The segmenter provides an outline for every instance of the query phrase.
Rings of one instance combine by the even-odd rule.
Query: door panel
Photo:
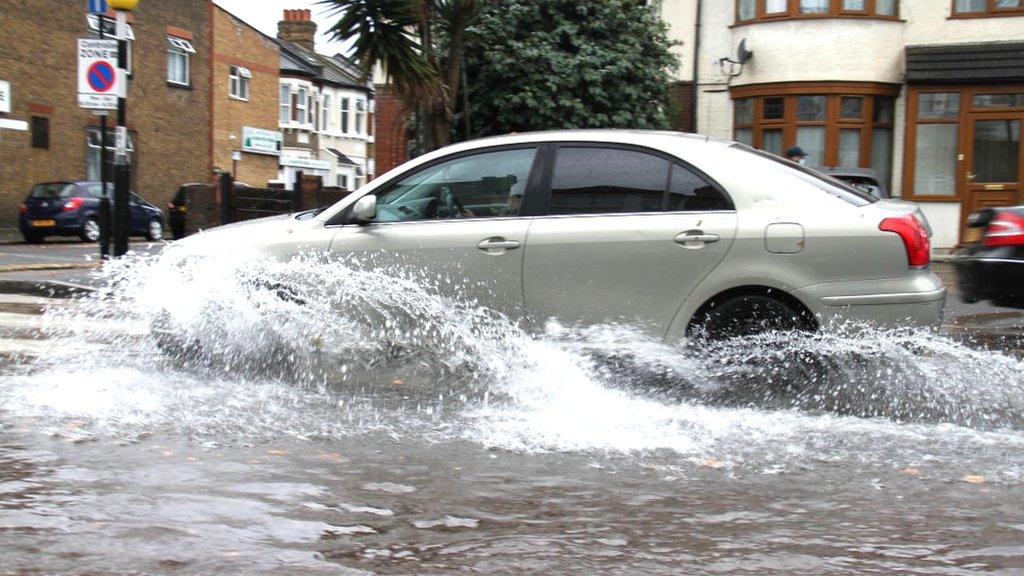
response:
[[[531,226],[523,273],[526,306],[530,317],[541,320],[553,317],[568,323],[599,323],[620,322],[640,325],[652,334],[660,336],[666,331],[674,315],[688,294],[725,256],[735,236],[736,214],[731,212],[626,214],[578,217],[538,217]]]
[[[353,256],[360,265],[368,267],[391,267],[417,271],[426,284],[435,284],[442,294],[464,301],[475,298],[485,307],[516,317],[523,313],[522,264],[527,232],[530,225],[530,218],[502,218],[495,219],[422,220],[418,221],[370,224],[365,226],[347,225],[340,227],[329,248],[333,254]]]

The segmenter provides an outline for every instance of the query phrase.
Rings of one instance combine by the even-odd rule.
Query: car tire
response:
[[[146,238],[151,241],[158,241],[162,239],[163,235],[163,225],[159,218],[153,218],[147,226],[146,234]]]
[[[100,225],[97,219],[93,217],[89,217],[85,222],[79,235],[82,241],[93,243],[98,242],[100,238]]]
[[[24,233],[23,236],[25,242],[29,244],[42,244],[45,240],[45,236],[38,234],[34,234]]]
[[[712,340],[720,340],[754,335],[771,331],[812,330],[813,326],[804,313],[795,309],[789,303],[767,295],[753,294],[732,297],[708,307],[694,323],[690,331],[690,334],[699,335]]]

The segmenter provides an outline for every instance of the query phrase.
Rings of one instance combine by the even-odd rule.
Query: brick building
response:
[[[277,178],[282,134],[278,131],[279,49],[277,43],[222,8],[211,4],[213,26],[212,121],[209,134],[213,170],[235,171],[236,180],[255,186],[264,186]],[[240,161],[234,162],[231,155],[237,150],[240,154]]]
[[[16,227],[18,207],[33,183],[48,180],[98,178],[100,168],[98,118],[77,106],[77,38],[97,37],[98,21],[85,15],[86,2],[63,0],[23,0],[16,9],[0,9],[0,81],[9,87],[10,111],[0,106],[0,229]],[[159,2],[142,2],[132,14],[127,120],[131,136],[132,188],[159,205],[169,200],[180,183],[207,179],[210,172],[210,7],[206,1],[166,0]]]

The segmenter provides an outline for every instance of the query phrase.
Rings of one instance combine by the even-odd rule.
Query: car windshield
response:
[[[756,155],[774,162],[793,176],[802,180],[829,194],[857,207],[869,205],[879,200],[868,193],[860,190],[838,179],[789,161],[770,153],[755,149],[744,144],[734,143],[731,147]]]
[[[55,182],[34,185],[30,196],[33,198],[67,198],[74,197],[77,193],[77,189],[74,184],[63,182]]]

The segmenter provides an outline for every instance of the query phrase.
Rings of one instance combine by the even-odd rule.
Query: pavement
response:
[[[100,286],[103,280],[97,273],[101,265],[98,246],[71,240],[56,239],[40,245],[30,245],[13,241],[4,242],[0,236],[0,314],[26,310],[25,305],[16,295],[50,299],[66,298],[89,292]],[[1024,351],[1024,310],[999,307],[984,302],[968,304],[960,300],[954,267],[949,262],[933,262],[932,267],[948,288],[943,331],[952,336],[1007,350]],[[129,247],[134,252],[151,253],[159,251],[166,243],[133,242]]]

